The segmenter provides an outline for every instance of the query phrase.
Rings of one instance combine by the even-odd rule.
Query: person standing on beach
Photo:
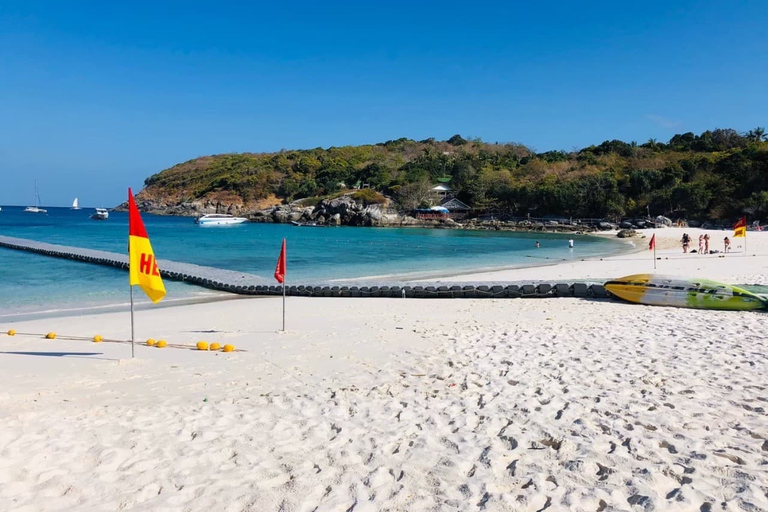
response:
[[[684,233],[682,237],[682,242],[683,252],[687,254],[688,250],[690,243],[690,236],[686,233]]]
[[[568,245],[570,249],[574,248],[574,243],[573,239],[569,239],[568,241]]]
[[[705,254],[709,254],[710,249],[709,248],[709,244],[710,238],[709,234],[705,234],[704,237],[704,242],[705,246],[704,250]]]
[[[704,235],[700,235],[699,238],[699,240],[698,253],[701,254],[704,252]]]
[[[725,253],[729,252],[730,246],[730,241],[728,237],[726,236],[724,239],[724,251]]]

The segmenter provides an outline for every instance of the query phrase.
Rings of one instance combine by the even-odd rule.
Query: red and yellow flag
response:
[[[745,215],[744,217],[740,218],[738,222],[733,226],[734,232],[733,238],[740,237],[746,237],[747,220]]]
[[[148,236],[134,199],[131,189],[128,189],[129,201],[129,281],[131,286],[139,285],[153,302],[157,303],[165,296],[166,292]]]

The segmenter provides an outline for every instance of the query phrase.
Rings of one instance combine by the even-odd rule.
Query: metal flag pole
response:
[[[283,283],[283,290],[282,288],[283,293],[282,308],[283,306],[282,317],[282,331],[285,331],[285,308],[286,288],[285,280],[284,278],[282,285]]]
[[[133,290],[133,286],[129,284],[130,292],[130,301],[131,323],[131,357],[133,358],[135,357],[134,338],[134,311]]]
[[[656,267],[656,263],[657,259],[656,258],[656,244],[654,243],[653,251],[654,269],[655,271]]]

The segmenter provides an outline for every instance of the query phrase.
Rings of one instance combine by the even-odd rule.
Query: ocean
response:
[[[242,271],[258,275],[270,284],[283,237],[287,244],[287,283],[292,284],[313,284],[335,282],[397,282],[484,270],[549,264],[557,261],[597,257],[617,253],[627,246],[616,240],[577,235],[409,228],[330,227],[313,228],[279,224],[248,223],[236,226],[200,228],[191,218],[142,214],[155,253],[158,258]],[[17,318],[21,315],[75,313],[84,309],[121,307],[128,302],[127,272],[120,270],[0,248],[0,319]],[[3,206],[0,212],[0,234],[52,243],[125,253],[127,246],[127,213],[111,212],[108,221],[90,220],[91,209],[48,208],[48,214],[23,213],[23,207]],[[182,283],[166,281],[168,294],[164,302],[210,297],[214,292]],[[140,291],[135,294],[138,303],[146,304],[147,300]],[[575,239],[575,248],[568,249],[568,238]]]

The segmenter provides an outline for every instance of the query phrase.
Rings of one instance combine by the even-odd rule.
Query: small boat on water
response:
[[[80,210],[81,208],[79,207],[78,198],[76,197],[73,202],[72,205],[71,209],[74,210]]]
[[[40,199],[39,195],[36,180],[34,183],[34,196],[35,206],[29,206],[24,209],[24,212],[29,213],[47,213],[47,209],[40,208]]]
[[[762,296],[738,287],[710,280],[690,278],[674,277],[651,274],[637,274],[616,279],[605,283],[605,288],[612,294],[627,301],[641,304],[652,305],[702,309],[733,310],[755,310],[768,308],[768,299]]]
[[[107,209],[103,208],[95,208],[95,212],[89,217],[94,220],[107,220],[109,217],[109,213]]]
[[[213,226],[221,226],[242,224],[249,221],[247,218],[237,217],[227,214],[209,214],[198,217],[195,221],[200,227]]]
[[[319,223],[315,221],[304,222],[292,221],[291,220],[291,224],[298,227],[328,227],[327,225]]]

